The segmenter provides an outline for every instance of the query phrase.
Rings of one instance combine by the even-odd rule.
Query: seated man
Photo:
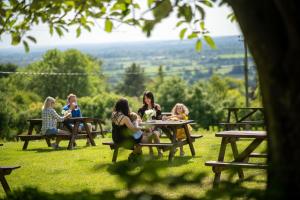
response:
[[[76,95],[71,93],[71,94],[68,95],[67,100],[67,105],[64,106],[62,112],[65,114],[69,112],[71,113],[71,116],[72,118],[77,117],[82,117],[82,115],[79,107],[77,103],[77,99]],[[64,125],[71,133],[74,125],[72,123],[64,122]],[[84,125],[82,124],[79,125],[79,131],[84,130]],[[91,132],[92,128],[91,124],[88,124],[89,129]],[[90,143],[89,138],[88,140],[87,138],[87,143],[86,143],[89,147]]]

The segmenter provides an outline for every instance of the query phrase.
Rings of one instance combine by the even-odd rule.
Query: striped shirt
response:
[[[57,121],[60,122],[64,121],[64,117],[59,116],[56,111],[52,108],[48,108],[43,110],[42,111],[42,129],[41,129],[43,134],[45,134],[48,129],[57,128]]]

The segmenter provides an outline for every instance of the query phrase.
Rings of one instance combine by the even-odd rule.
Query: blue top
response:
[[[82,117],[81,112],[79,107],[77,105],[77,108],[71,111],[72,118],[73,117]],[[70,109],[70,105],[69,104],[65,106],[64,105],[63,110],[65,110],[66,111]]]

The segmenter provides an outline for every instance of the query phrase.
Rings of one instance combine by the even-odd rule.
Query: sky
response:
[[[179,40],[179,33],[181,29],[176,29],[175,26],[177,21],[175,16],[170,16],[170,17],[162,21],[162,23],[156,26],[150,38],[147,38],[145,34],[140,29],[123,25],[119,27],[111,33],[107,33],[103,31],[104,25],[98,23],[93,27],[91,32],[83,31],[80,37],[76,39],[76,33],[75,28],[70,28],[69,32],[60,38],[55,34],[51,36],[46,25],[35,26],[29,34],[33,36],[37,39],[37,44],[30,44],[31,48],[42,46],[51,46],[87,44],[131,42],[143,41],[164,40]],[[238,26],[236,22],[231,22],[227,19],[227,15],[232,12],[227,6],[221,6],[223,7],[206,8],[206,27],[210,32],[210,36],[214,37],[219,36],[226,36],[239,35],[241,34]],[[0,48],[13,48],[10,44],[10,38],[8,35],[4,35],[0,44]]]

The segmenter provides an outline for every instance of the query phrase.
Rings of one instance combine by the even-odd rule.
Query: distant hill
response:
[[[23,48],[18,49],[8,48],[4,49],[0,49],[0,63],[5,63],[9,62],[17,64],[20,66],[25,66],[34,61],[40,60],[42,56],[47,50],[55,48],[63,50],[74,48],[100,59],[103,61],[103,70],[113,82],[114,76],[123,73],[125,68],[134,62],[145,68],[145,72],[150,76],[155,75],[159,66],[162,65],[168,74],[177,74],[188,77],[193,77],[188,81],[193,81],[199,78],[204,78],[209,77],[212,73],[227,74],[232,76],[241,77],[244,55],[243,42],[239,40],[238,36],[230,36],[226,37],[215,37],[214,40],[218,49],[212,49],[203,43],[203,48],[201,52],[196,52],[194,48],[196,41],[184,40],[157,41],[145,42],[115,43],[105,44],[70,45],[51,47],[33,47],[29,53],[25,53]],[[254,73],[253,62],[250,58],[250,73]]]

